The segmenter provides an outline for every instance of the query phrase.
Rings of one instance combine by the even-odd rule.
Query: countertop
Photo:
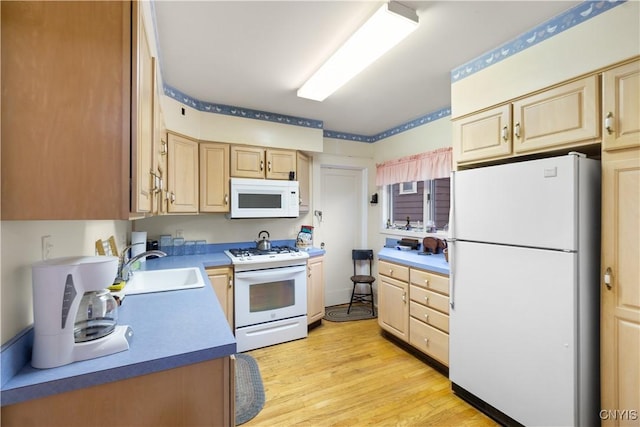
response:
[[[449,265],[442,253],[438,254],[426,255],[416,250],[408,250],[410,251],[399,250],[394,247],[393,248],[385,247],[380,250],[377,255],[380,260],[384,260],[430,271],[448,276],[450,272]]]
[[[191,267],[200,267],[206,285],[201,288],[126,296],[118,312],[118,324],[131,326],[134,334],[129,350],[98,358],[49,369],[34,369],[28,361],[9,379],[3,378],[1,398],[3,406],[55,394],[165,370],[227,356],[236,353],[236,342],[205,271],[207,267],[231,266],[231,261],[222,251],[200,255],[186,256],[172,256],[146,260],[142,265],[141,270],[152,270]],[[324,254],[323,250],[311,248],[307,250],[311,257]],[[6,359],[3,353],[3,364],[7,365],[14,361],[11,356]],[[7,376],[6,365],[2,373]],[[27,343],[27,350],[30,354],[31,348]]]

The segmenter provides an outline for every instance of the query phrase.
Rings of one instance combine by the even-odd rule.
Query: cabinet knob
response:
[[[389,271],[389,275],[393,275],[393,271],[391,268]]]
[[[426,304],[428,304],[429,300],[429,298],[430,297],[426,296],[424,298]]]
[[[429,285],[429,281],[430,280],[426,279],[424,281],[426,287],[430,286]]]
[[[613,124],[613,114],[612,112],[608,112],[605,119],[605,128],[609,135],[613,133],[612,122]]]
[[[406,302],[406,292],[403,292],[402,298],[403,302],[407,303]]]
[[[502,128],[502,137],[503,141],[507,142],[509,138],[508,134],[509,134],[507,125]]]
[[[607,267],[603,279],[605,284],[607,288],[607,290],[611,290],[612,288],[611,281],[612,277],[612,271],[610,267]]]
[[[427,314],[425,314],[424,317],[425,317],[425,321],[427,321],[427,323],[429,319],[429,315]]]

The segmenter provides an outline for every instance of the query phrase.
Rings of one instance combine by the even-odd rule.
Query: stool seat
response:
[[[367,275],[355,275],[350,277],[352,282],[363,283],[372,283],[376,280],[373,276]]]
[[[349,313],[353,303],[355,302],[359,302],[363,303],[370,302],[371,304],[372,315],[375,316],[374,298],[373,291],[373,284],[376,279],[372,274],[373,250],[352,250],[353,270],[353,274],[350,279],[353,283],[353,289],[347,313]],[[368,261],[369,274],[356,274],[356,266],[359,261]],[[367,293],[361,292],[356,292],[356,288],[358,284],[368,285],[369,288]]]

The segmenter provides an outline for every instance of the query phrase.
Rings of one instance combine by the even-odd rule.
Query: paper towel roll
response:
[[[131,258],[146,251],[147,232],[143,231],[131,231],[131,244],[133,245],[131,249]],[[140,261],[144,263],[145,259],[142,259]]]

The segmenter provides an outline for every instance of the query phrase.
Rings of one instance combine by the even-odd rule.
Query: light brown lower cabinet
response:
[[[167,370],[45,397],[2,407],[2,423],[3,427],[79,426],[106,427],[121,426],[152,427],[205,426],[235,426],[235,359],[233,355]]]
[[[601,413],[603,425],[612,426],[640,425],[640,202],[640,148],[602,153],[602,231],[601,334],[601,409],[608,412]]]
[[[309,258],[307,265],[307,309],[308,325],[320,320],[325,316],[324,295],[324,286],[325,282],[324,275],[324,257],[321,256]]]
[[[399,338],[443,365],[448,367],[449,351],[449,277],[424,270],[379,260],[378,270],[379,274],[378,321],[381,328]]]
[[[207,268],[206,272],[218,299],[232,331],[234,328],[234,290],[233,286],[234,282],[234,272],[233,268],[227,267],[222,267],[218,268]]]

